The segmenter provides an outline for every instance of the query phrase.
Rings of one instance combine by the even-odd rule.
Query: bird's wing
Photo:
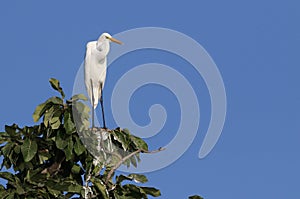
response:
[[[92,42],[88,42],[86,46],[85,59],[85,63],[86,61],[89,62],[91,57],[92,51],[92,49],[96,47],[96,41],[90,41]]]
[[[91,100],[92,97],[92,91],[90,79],[92,79],[91,74],[93,73],[92,68],[93,59],[92,56],[92,49],[95,48],[96,44],[96,41],[91,41],[93,42],[88,42],[86,46],[85,58],[84,61],[84,74],[85,84],[87,91],[88,94]]]

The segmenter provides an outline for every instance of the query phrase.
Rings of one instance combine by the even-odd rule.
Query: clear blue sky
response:
[[[205,159],[198,159],[198,152],[208,126],[210,115],[210,107],[209,95],[201,77],[192,77],[191,84],[199,85],[200,91],[197,95],[201,109],[201,125],[195,140],[183,156],[170,166],[157,171],[148,173],[149,184],[161,189],[162,198],[187,198],[188,195],[197,194],[209,199],[292,198],[300,198],[299,184],[300,174],[300,73],[299,48],[300,44],[299,9],[299,2],[290,0],[284,1],[259,0],[247,1],[230,0],[224,1],[115,1],[45,1],[12,1],[0,2],[0,35],[1,77],[0,130],[4,129],[5,124],[17,123],[22,126],[34,124],[31,116],[36,105],[55,94],[49,87],[48,78],[54,77],[60,80],[67,95],[71,95],[75,76],[84,56],[86,42],[95,39],[104,31],[114,34],[133,28],[152,26],[168,28],[179,31],[193,38],[203,46],[215,61],[224,80],[228,102],[226,122],[221,137],[212,152]],[[155,86],[139,90],[131,104],[132,114],[137,123],[147,124],[149,118],[143,104],[160,103],[164,104],[172,117],[167,120],[166,127],[156,136],[147,140],[151,149],[166,144],[173,136],[174,128],[178,128],[179,114],[177,100],[167,91],[157,97],[156,93],[162,89]],[[112,86],[122,74],[136,65],[151,62],[169,64],[176,69],[180,68],[176,63],[181,63],[180,59],[175,63],[174,57],[169,54],[149,50],[126,55],[109,70],[106,85],[107,98],[110,97]],[[108,125],[114,128],[114,122],[109,109],[109,98],[105,104],[108,117]],[[183,74],[193,76],[193,71],[188,66],[180,69]]]

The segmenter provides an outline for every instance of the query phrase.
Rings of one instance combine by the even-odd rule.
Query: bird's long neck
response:
[[[101,37],[97,40],[96,47],[98,51],[109,51],[109,46],[110,48],[109,42],[110,41],[102,37]]]
[[[110,47],[109,42],[105,41],[99,41],[98,39],[96,46],[96,50],[99,52],[97,53],[99,57],[97,58],[101,59],[105,59],[110,49]]]

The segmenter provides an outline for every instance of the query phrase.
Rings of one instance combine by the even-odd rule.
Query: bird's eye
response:
[[[106,36],[105,35],[106,39],[110,39],[108,38],[110,37]]]

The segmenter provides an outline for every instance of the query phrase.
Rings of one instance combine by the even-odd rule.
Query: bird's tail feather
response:
[[[97,106],[99,101],[98,89],[94,89],[94,102],[93,107],[95,110]]]
[[[101,85],[102,85],[101,83],[98,87],[98,85],[94,85],[91,80],[91,89],[88,90],[88,92],[90,99],[92,105],[95,110],[97,106],[101,97],[101,93],[102,95],[101,90],[102,92]],[[94,102],[93,100],[94,97]]]
[[[96,109],[97,106],[101,97],[101,90],[99,89],[100,90],[96,89],[94,91],[94,105],[92,99],[91,100],[91,104],[93,104],[93,108]]]

